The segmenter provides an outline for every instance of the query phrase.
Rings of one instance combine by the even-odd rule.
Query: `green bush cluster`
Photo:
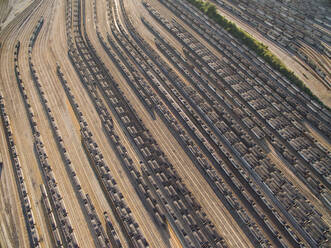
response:
[[[221,26],[250,49],[255,52],[260,56],[273,68],[277,70],[291,82],[296,85],[306,93],[313,99],[324,106],[324,105],[298,77],[291,70],[287,69],[285,65],[275,55],[271,53],[267,46],[253,38],[253,37],[246,32],[237,27],[234,23],[228,20],[216,11],[218,10],[215,5],[207,1],[199,0],[186,0],[188,1],[217,23]]]

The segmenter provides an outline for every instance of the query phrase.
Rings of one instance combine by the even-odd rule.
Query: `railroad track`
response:
[[[174,247],[178,242],[184,247],[319,247],[328,244],[330,237],[328,216],[330,181],[329,151],[325,142],[304,126],[308,123],[329,141],[331,113],[311,99],[222,29],[184,1],[171,0],[145,1],[134,6],[132,2],[117,0],[98,1],[68,0],[62,3],[36,0],[1,32],[0,42],[1,62],[9,62],[2,66],[1,87],[7,108],[1,108],[8,146],[18,190],[25,220],[17,218],[24,243],[36,247]],[[16,77],[18,88],[11,84]],[[21,127],[29,127],[21,133]],[[28,152],[36,156],[27,156]]]
[[[167,66],[164,64],[161,66],[164,68]],[[181,64],[177,61],[176,60],[177,65],[179,65]],[[133,29],[132,31],[131,29],[131,33],[134,33]],[[172,81],[175,81],[174,77],[173,79],[172,77]],[[144,47],[148,46],[146,44],[145,43]],[[151,57],[153,57],[152,55]],[[184,72],[183,74],[185,74]],[[266,208],[266,207],[265,206],[265,208]]]
[[[269,37],[263,32],[253,25],[251,21],[254,20],[256,21],[262,26],[266,27],[265,22],[259,19],[258,22],[256,17],[252,13],[248,13],[245,9],[240,8],[239,10],[247,15],[250,19],[249,21],[243,18],[243,17],[233,10],[239,8],[235,8],[232,4],[232,8],[229,8],[229,3],[223,1],[221,5],[219,1],[213,1],[220,9],[224,10],[238,18],[246,23],[277,45],[287,50],[287,49],[294,53],[294,54],[299,55],[298,50],[294,49],[290,46],[283,44],[277,40]],[[320,54],[324,53],[323,47],[318,39],[319,38],[315,38],[315,44],[313,45],[309,42],[308,42],[296,33],[298,32],[302,34],[304,30],[303,25],[301,30],[292,26],[291,24],[287,23],[287,26],[290,26],[294,31],[291,33],[292,37],[289,41],[294,44],[296,44],[296,46],[299,50],[305,47],[310,47],[310,49],[314,49],[318,50]],[[298,19],[297,22],[304,22],[306,31],[309,28],[314,30],[319,30],[320,33],[327,36],[328,34],[321,29],[316,25],[313,27],[312,19],[308,20],[311,22],[307,22],[307,20],[312,17],[308,17],[304,20]],[[329,88],[329,86],[323,77],[316,73],[314,73],[315,77],[321,81],[325,86]],[[266,28],[270,30],[281,27],[281,25],[274,23],[273,26],[275,26]],[[315,68],[309,63],[303,59],[302,61],[309,66],[312,71],[315,72]],[[313,61],[317,63],[320,60],[314,57]],[[301,12],[301,17],[305,16]],[[283,33],[279,36],[282,37]],[[274,13],[270,14],[273,15]]]
[[[317,63],[318,67],[321,67],[323,71],[324,74],[325,72],[325,76],[324,79],[321,75],[317,74],[316,70],[313,70],[317,77],[321,77],[321,80],[326,87],[330,90],[331,89],[331,85],[328,81],[329,78],[330,80],[330,73],[329,73],[327,68],[331,65],[330,60],[322,55],[321,55],[314,50],[310,47],[305,44],[303,44],[300,49],[303,53],[307,55],[307,57],[311,59]]]
[[[178,31],[178,25],[176,25],[177,29]],[[285,213],[284,209],[282,212]],[[179,28],[180,31],[182,28]],[[159,16],[158,18],[160,18]],[[306,237],[308,237],[307,235]],[[182,30],[182,32],[183,32],[183,31]],[[192,38],[191,37],[191,39],[192,39]],[[214,61],[215,61],[215,60],[214,59]]]
[[[170,110],[171,108],[173,112],[174,111],[174,107],[171,107],[171,102],[170,104],[169,100],[167,101],[167,97],[164,96],[160,90],[158,90],[158,94],[163,95],[163,97],[161,98],[168,102],[167,103],[166,105],[170,106]],[[129,45],[127,44],[122,44],[123,48],[126,47],[128,49],[129,49]],[[119,39],[120,35],[121,34],[116,33],[113,35]],[[133,35],[134,31],[132,28],[131,28],[127,27]],[[185,126],[185,128],[190,129],[185,123],[186,122],[182,120]],[[163,77],[161,75],[163,74],[159,74],[162,72],[158,72],[160,77],[162,77],[162,80],[164,80],[164,74]],[[181,118],[181,117],[177,112],[177,114],[176,118]],[[180,133],[177,133],[174,135],[179,136]],[[181,106],[182,109],[185,109],[185,107]],[[169,125],[166,121],[165,123]],[[148,79],[151,81],[151,78]],[[213,162],[216,162],[214,159]],[[192,156],[191,154],[190,154],[189,152],[190,156]],[[154,88],[155,86],[157,90],[157,88],[155,85]],[[132,40],[129,41],[132,42]],[[211,158],[213,157],[211,156],[210,156]],[[195,154],[192,155],[194,156]],[[160,80],[159,82],[161,82]],[[205,171],[204,173],[206,173]],[[150,57],[150,54],[149,55]],[[215,189],[215,186],[214,187]]]
[[[295,154],[296,151],[292,148],[293,147],[288,146],[288,149]],[[300,156],[297,158],[301,160],[301,162],[305,163],[305,161],[303,161],[303,160]],[[320,175],[316,175],[323,181],[325,179],[321,178]],[[258,126],[264,125],[259,123],[259,122],[257,122]],[[214,81],[217,80],[215,77],[211,80],[213,81],[214,79]],[[278,136],[281,140],[283,138],[279,136]],[[260,118],[260,116],[257,116],[257,118]],[[251,106],[247,106],[250,108],[251,108]],[[307,164],[306,162],[306,165],[307,166],[310,166],[308,165]],[[316,173],[316,171],[314,172],[313,170],[313,173]],[[286,142],[283,143],[286,145]],[[266,124],[267,126],[270,124]],[[328,185],[328,183],[325,184]],[[238,92],[241,93],[243,92]],[[254,114],[254,109],[253,112]],[[202,66],[201,64],[200,66]],[[269,133],[268,131],[267,133]],[[208,76],[209,78],[209,75]]]
[[[276,86],[273,84],[270,85],[270,80],[266,82],[274,89],[280,88],[285,89],[285,85],[290,83],[282,77],[271,68],[267,66],[264,62],[261,64],[257,64],[254,59],[251,53],[252,52],[248,52],[246,47],[241,48],[241,46],[234,38],[230,36],[226,37],[224,34],[224,30],[215,27],[209,24],[209,22],[214,22],[209,20],[205,17],[200,14],[194,7],[189,7],[189,11],[193,12],[197,15],[192,19],[192,15],[186,15],[187,18],[182,20],[187,23],[189,19],[194,23],[192,26],[194,30],[202,36],[202,38],[209,42],[217,50],[221,52],[223,56],[227,57],[230,61],[235,59],[232,57],[230,57],[229,53],[224,53],[220,47],[216,44],[218,43],[230,50],[230,54],[231,53],[235,54],[231,49],[239,47],[241,52],[244,53],[247,58],[251,59],[253,65],[258,65],[263,67],[268,74],[274,74],[271,79],[277,78],[278,81],[283,81],[283,83]],[[298,93],[302,95],[302,96],[298,102],[306,109],[305,112],[297,108],[297,110],[306,117],[307,111],[314,115],[315,113],[306,107],[308,99],[309,104],[311,100],[302,93],[294,88],[296,93],[289,91],[282,97],[286,102],[287,100],[286,96],[292,94],[298,97]],[[175,1],[162,0],[161,3],[165,4],[169,8],[173,11],[180,16],[178,10],[178,3],[174,5]],[[201,16],[198,20],[207,22],[199,26],[195,25],[194,19],[197,16]],[[328,123],[329,118],[324,119],[319,117],[324,124]],[[226,44],[219,39],[224,39],[230,42]],[[180,6],[184,8],[188,8],[188,4],[185,5],[181,4]],[[290,102],[288,103],[295,108],[298,107],[294,104]],[[215,32],[214,36],[209,34]],[[318,110],[314,110],[320,113],[322,112]],[[255,77],[259,77],[259,75],[255,75]],[[216,35],[217,39],[213,37]],[[237,64],[239,62],[233,61]]]
[[[140,130],[144,130],[144,127],[141,127],[137,126],[140,128],[135,129],[139,132]],[[130,115],[130,118],[134,117],[136,115],[131,116],[133,115]],[[146,154],[145,154],[142,156],[146,157]],[[127,109],[131,109],[132,108],[130,107]],[[146,153],[147,149],[145,152]],[[113,88],[112,90],[114,90]],[[117,95],[119,95],[118,93]],[[129,110],[131,111],[133,110]],[[138,120],[137,118],[136,120]],[[148,156],[150,156],[149,154]]]
[[[34,216],[31,210],[31,201],[25,183],[25,178],[21,168],[20,160],[16,150],[16,147],[13,138],[13,133],[10,124],[10,120],[6,112],[4,100],[2,95],[0,92],[0,103],[1,105],[0,112],[2,119],[3,127],[5,131],[8,147],[9,152],[10,150],[11,160],[13,166],[17,187],[18,190],[24,217],[31,247],[40,247],[39,240],[39,235],[36,229]]]
[[[10,42],[12,47],[17,42],[16,38],[10,37],[15,35],[15,32],[19,32],[24,30],[21,34],[25,34],[26,38],[30,36],[30,32],[29,28],[33,28],[35,23],[31,22],[27,23],[31,18],[32,14],[40,10],[41,1],[36,1],[32,4],[7,26],[5,30],[3,30],[1,38],[4,40],[3,46],[0,48],[3,49],[9,45]],[[41,238],[47,240],[47,233],[42,228],[44,228],[44,224],[39,223],[41,216],[39,210],[35,204],[36,191],[35,193],[33,189],[32,190],[30,185],[31,181],[29,180],[28,184],[25,190],[30,190],[30,197],[31,201],[30,201],[25,204],[32,203],[30,210],[26,212],[24,210],[24,216],[29,215],[33,220],[33,215],[35,216],[36,222],[31,221],[31,225],[35,225],[36,230],[41,234]],[[23,159],[21,170],[25,172],[26,177],[30,177],[30,174],[25,167],[25,159]],[[7,65],[12,65],[13,58],[9,56],[11,52],[7,53],[9,58],[5,57],[11,62]],[[34,235],[34,239],[33,243],[37,243],[41,240]],[[11,67],[12,71],[18,70],[17,68]],[[21,149],[21,144],[18,144],[19,149]],[[16,67],[18,59],[16,56]],[[5,59],[4,55],[1,59]],[[43,246],[43,242],[39,245]],[[11,97],[13,92],[10,92]],[[29,231],[29,236],[31,234]],[[32,246],[36,244],[31,244]],[[22,238],[26,235],[22,236]]]
[[[114,206],[115,213],[117,213],[118,221],[121,223],[123,231],[125,232],[126,236],[130,242],[130,244],[135,246],[142,245],[147,247],[148,245],[146,240],[139,231],[138,224],[134,222],[135,227],[130,223],[135,220],[131,217],[131,219],[125,219],[126,217],[118,210],[116,206]],[[85,57],[86,56],[86,52],[90,52],[90,57],[94,58],[94,52],[90,47],[86,47],[84,51],[80,50],[86,45],[81,36],[80,38],[76,38],[76,45],[81,56],[85,62],[87,66],[92,73],[93,77],[98,80],[96,73],[99,70],[94,61],[94,68],[91,64],[91,60],[88,62]],[[103,103],[100,99],[98,103],[102,106],[99,106],[99,115],[103,112],[107,112],[107,108],[104,107]],[[86,85],[90,92],[92,97],[94,94],[94,99],[99,98],[97,97],[98,91],[94,90]],[[136,228],[139,233],[132,233],[132,228]],[[108,125],[108,133],[112,133],[112,125],[110,128]],[[83,6],[82,16],[85,21],[84,12],[84,8]],[[85,30],[84,20],[83,22],[84,33]],[[99,76],[104,76],[99,71]],[[109,120],[110,115],[106,114]],[[80,1],[78,4],[78,9],[80,9],[79,5]],[[80,18],[78,18],[78,22],[80,22]],[[125,203],[124,208],[127,208]],[[79,74],[80,72],[78,69],[77,71]],[[110,135],[108,139],[111,139]],[[102,111],[101,110],[102,107]]]

